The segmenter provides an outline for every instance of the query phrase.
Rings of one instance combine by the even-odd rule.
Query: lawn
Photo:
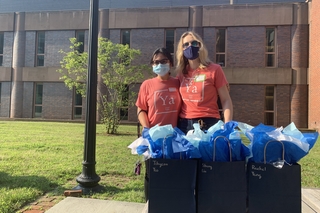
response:
[[[41,196],[47,193],[51,196],[62,196],[65,190],[74,188],[78,185],[75,179],[82,173],[82,165],[84,145],[84,136],[85,124],[79,123],[41,122],[7,121],[0,121],[0,213],[12,213]],[[137,138],[137,133],[136,126],[123,125],[119,127],[119,135],[106,135],[104,125],[97,124],[96,147],[96,172],[102,180],[98,183],[103,187],[103,191],[89,196],[93,198],[135,202],[144,202],[143,184],[144,168],[141,175],[135,175],[133,171],[135,162],[140,158],[136,155],[132,155],[127,146]],[[309,154],[300,161],[302,172],[302,186],[320,188],[320,145],[319,140]]]
[[[64,190],[71,189],[78,185],[75,179],[79,176],[82,171],[82,166],[84,147],[84,135],[85,125],[80,123],[34,122],[8,121],[0,121],[0,213],[10,213],[21,208],[25,204],[33,201],[40,196],[48,192],[52,195],[63,195]],[[107,135],[103,125],[97,124],[96,149],[96,172],[101,177],[100,185],[104,186],[104,190],[100,194],[95,194],[90,197],[102,199],[111,199],[125,201],[140,202],[144,202],[143,183],[143,173],[139,177],[133,173],[134,165],[139,158],[138,156],[132,155],[127,146],[137,138],[136,126],[132,126],[124,125],[119,128],[119,135]]]

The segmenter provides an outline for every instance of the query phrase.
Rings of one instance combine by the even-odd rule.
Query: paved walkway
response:
[[[44,197],[32,203],[26,208],[18,212],[29,213],[89,213],[87,212],[94,213],[141,213],[145,212],[146,205],[143,203],[137,203],[116,201],[106,200],[101,200],[88,198],[70,197]],[[320,213],[320,189],[306,188],[302,188],[302,213]]]

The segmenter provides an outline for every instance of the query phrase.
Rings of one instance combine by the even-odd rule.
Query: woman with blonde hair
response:
[[[197,33],[190,31],[183,33],[178,44],[176,55],[177,61],[177,76],[180,82],[180,86],[179,90],[182,100],[182,104],[177,127],[185,133],[193,129],[193,123],[199,123],[203,130],[207,129],[216,123],[221,119],[217,102],[219,96],[222,105],[224,118],[224,123],[231,121],[233,116],[233,108],[232,101],[229,94],[228,87],[228,83],[221,66],[210,61],[208,57],[208,52],[201,37]]]

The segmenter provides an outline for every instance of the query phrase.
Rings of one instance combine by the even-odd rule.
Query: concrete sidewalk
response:
[[[137,203],[116,201],[104,200],[93,199],[89,198],[85,198],[67,197],[51,208],[45,213],[89,213],[87,212],[94,213],[142,213],[146,211],[145,207],[147,206],[143,203]],[[301,192],[302,198],[302,213],[320,213],[320,189],[302,188]]]
[[[67,197],[51,208],[45,213],[142,213],[144,210],[145,204],[143,203],[124,202],[118,201],[101,200],[88,198]]]

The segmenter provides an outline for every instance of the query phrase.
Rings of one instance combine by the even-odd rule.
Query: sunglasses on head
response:
[[[152,65],[166,64],[167,64],[169,60],[167,59],[160,59],[162,60],[158,60],[152,61]]]
[[[183,43],[183,48],[186,48],[190,46],[190,45],[194,47],[197,47],[199,44],[199,42],[195,40],[194,41],[188,42]]]

